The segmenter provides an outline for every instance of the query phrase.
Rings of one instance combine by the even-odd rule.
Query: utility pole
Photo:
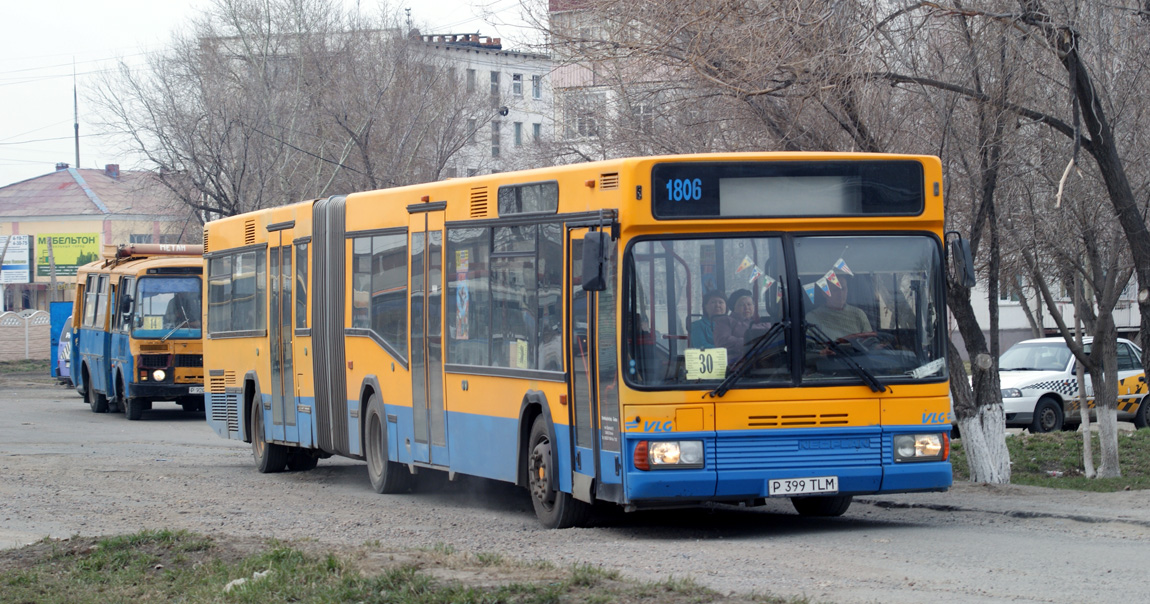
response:
[[[75,59],[73,59],[74,101],[74,124],[75,146],[75,168],[80,169],[79,127],[78,118],[78,98],[76,80],[76,76]]]

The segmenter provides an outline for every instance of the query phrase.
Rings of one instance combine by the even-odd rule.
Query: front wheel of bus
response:
[[[366,458],[369,476],[373,489],[379,494],[393,494],[407,491],[411,485],[411,474],[402,464],[390,461],[388,455],[387,435],[382,402],[378,394],[372,393],[367,406],[366,439]]]
[[[251,439],[253,454],[259,473],[274,473],[282,471],[287,464],[289,452],[285,446],[267,442],[264,435],[262,405],[257,401],[252,404],[251,421]]]
[[[565,528],[581,526],[586,522],[590,511],[589,505],[558,489],[558,479],[551,441],[545,418],[539,415],[533,422],[528,443],[526,465],[528,484],[533,506],[538,518],[548,528]]]
[[[841,496],[807,497],[792,498],[792,504],[798,513],[803,516],[816,517],[835,517],[840,516],[847,511],[853,499],[849,494]]]
[[[143,411],[145,410],[146,402],[138,397],[122,397],[125,416],[129,421],[136,421],[141,419]]]

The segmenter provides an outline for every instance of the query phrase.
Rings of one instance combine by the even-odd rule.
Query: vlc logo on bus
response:
[[[666,421],[655,420],[642,422],[642,432],[673,432],[673,421],[669,420]],[[630,421],[625,424],[625,429],[629,431],[633,430],[639,427],[639,420],[634,421]]]

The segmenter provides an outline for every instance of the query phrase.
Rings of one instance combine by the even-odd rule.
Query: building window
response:
[[[492,97],[498,97],[500,92],[500,72],[496,71],[490,71],[490,92]]]
[[[468,93],[472,93],[476,91],[476,70],[472,69],[466,69],[466,89]]]
[[[632,113],[637,129],[641,132],[649,134],[653,131],[654,125],[654,108],[652,104],[648,102],[640,102],[632,107]]]
[[[535,99],[541,99],[542,95],[542,76],[538,75],[532,75],[532,97]]]
[[[532,128],[533,142],[537,143],[541,141],[541,123],[532,123]]]
[[[491,126],[491,156],[494,158],[500,157],[500,135],[501,121],[492,121]]]
[[[129,243],[134,244],[149,244],[153,242],[151,234],[129,234]]]
[[[606,113],[606,96],[602,93],[584,93],[572,95],[566,99],[564,106],[565,117],[564,134],[567,139],[586,138],[597,137],[601,135],[600,117]]]
[[[469,177],[473,177],[478,175],[478,169],[476,168],[468,168],[467,171],[467,176]]]
[[[467,144],[474,144],[474,137],[478,127],[477,124],[477,120],[473,118],[467,119]]]
[[[523,96],[523,78],[522,74],[512,74],[512,91],[514,96],[519,97]]]
[[[522,138],[523,124],[520,122],[514,122],[514,145],[518,147],[522,146]]]

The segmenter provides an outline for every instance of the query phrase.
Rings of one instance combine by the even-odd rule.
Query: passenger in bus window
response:
[[[187,292],[177,292],[169,303],[165,312],[164,325],[167,330],[180,327],[188,327],[196,329],[200,328],[200,307],[198,298]]]
[[[824,304],[808,312],[806,317],[809,322],[820,329],[828,338],[835,340],[858,333],[872,332],[872,327],[866,315],[861,309],[847,303],[849,279],[839,275],[838,280],[840,285],[829,284],[829,291]]]
[[[703,297],[703,317],[694,321],[691,325],[689,335],[689,346],[696,348],[709,348],[715,346],[715,327],[716,321],[721,322],[727,321],[726,312],[727,308],[725,296],[720,290],[712,290],[705,293]]]
[[[731,314],[723,320],[715,322],[714,333],[714,345],[726,348],[728,352],[727,357],[728,363],[733,363],[743,354],[747,334],[753,326],[758,334],[770,327],[770,323],[762,320],[757,314],[756,307],[751,292],[746,289],[739,289],[732,293],[728,299],[728,305]]]

